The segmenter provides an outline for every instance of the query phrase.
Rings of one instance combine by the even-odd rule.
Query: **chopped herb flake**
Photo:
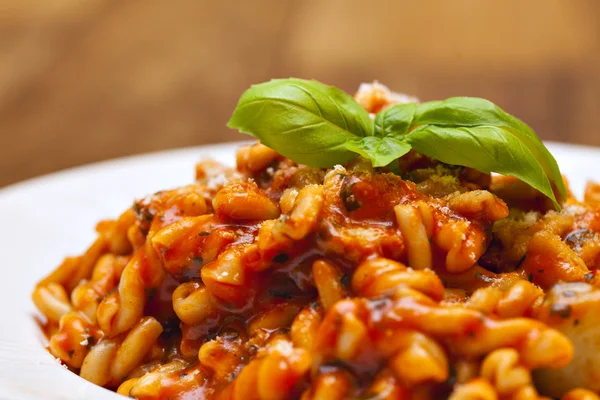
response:
[[[352,190],[355,184],[356,183],[346,184],[344,183],[342,188],[340,192],[340,196],[345,207],[348,212],[352,212],[361,208],[361,205]],[[344,179],[344,182],[347,180],[348,179]]]
[[[86,345],[87,349],[91,349],[96,343],[96,339],[94,336],[90,335],[86,338],[87,343]]]
[[[285,253],[280,253],[274,257],[272,261],[279,264],[284,263],[289,260],[290,256]]]
[[[341,277],[340,281],[342,285],[346,288],[349,288],[350,284],[350,276],[349,274],[345,274]]]
[[[144,290],[147,301],[152,301],[153,299],[156,295],[158,291],[158,288],[154,287],[152,288],[145,288]]]
[[[594,278],[595,274],[593,273],[588,273],[583,276],[583,280],[586,282],[589,282]]]
[[[281,290],[272,289],[268,291],[268,294],[273,297],[277,297],[287,299],[291,299],[292,297],[292,295],[288,292]]]

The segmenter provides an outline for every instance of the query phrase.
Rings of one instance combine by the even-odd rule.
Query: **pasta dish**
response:
[[[550,181],[556,200],[520,178],[454,164],[423,153],[416,139],[404,153],[383,166],[361,154],[326,168],[284,156],[295,149],[278,151],[278,144],[261,137],[261,142],[239,148],[235,169],[207,159],[196,164],[196,182],[141,198],[117,218],[97,223],[97,238],[81,256],[68,258],[36,286],[31,297],[45,318],[50,353],[82,378],[135,399],[333,400],[342,399],[532,399],[597,400],[600,389],[600,284],[595,272],[600,266],[600,185],[589,182],[582,202],[568,193],[561,199],[555,182]],[[412,102],[376,84],[362,86],[355,99],[373,119],[380,110]],[[385,142],[392,148],[402,147],[404,141]],[[346,153],[331,153],[331,157],[346,157]],[[418,137],[419,128],[406,128]]]

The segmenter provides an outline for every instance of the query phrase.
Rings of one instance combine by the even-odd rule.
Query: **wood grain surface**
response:
[[[240,94],[252,83],[288,76],[315,78],[353,92],[360,82],[376,79],[397,90],[428,100],[458,95],[485,96],[531,124],[543,139],[600,145],[600,0],[413,1],[295,0],[216,1],[194,0],[0,0],[0,186],[63,168],[120,156],[184,146],[240,139],[240,135],[224,126]]]

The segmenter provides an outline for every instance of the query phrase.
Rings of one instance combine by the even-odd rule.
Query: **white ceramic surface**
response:
[[[85,381],[62,367],[44,348],[44,340],[34,319],[36,311],[30,299],[30,294],[35,282],[52,270],[65,256],[81,254],[94,238],[94,226],[99,219],[116,217],[137,198],[156,191],[191,183],[194,178],[194,165],[200,158],[207,157],[232,165],[234,161],[234,153],[239,143],[176,150],[132,157],[85,166],[38,178],[0,189],[0,399],[45,399],[49,400],[116,399],[121,397]],[[557,159],[563,173],[568,177],[576,195],[581,196],[586,179],[600,180],[600,148],[549,143],[548,146]]]

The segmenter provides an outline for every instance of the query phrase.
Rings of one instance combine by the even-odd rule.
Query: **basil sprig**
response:
[[[346,163],[358,155],[345,148],[345,143],[357,138],[373,136],[373,124],[367,111],[363,108],[349,95],[334,87],[317,82],[292,78],[274,80],[253,86],[242,95],[233,115],[228,123],[230,127],[259,138],[262,143],[296,162],[312,166],[325,168]]]
[[[373,121],[368,114],[352,97],[336,88],[314,81],[292,78],[275,80],[252,86],[242,96],[227,126],[258,138],[262,143],[298,163],[325,168],[345,163],[360,155],[371,160],[374,167],[385,166],[413,149],[418,152],[448,164],[470,167],[486,173],[495,172],[518,178],[550,198],[558,210],[560,206],[552,188],[558,192],[560,200],[566,199],[566,190],[556,161],[531,128],[523,122],[505,112],[489,101],[480,98],[456,97],[441,101],[433,101],[419,104],[411,103],[395,105],[378,113]]]

